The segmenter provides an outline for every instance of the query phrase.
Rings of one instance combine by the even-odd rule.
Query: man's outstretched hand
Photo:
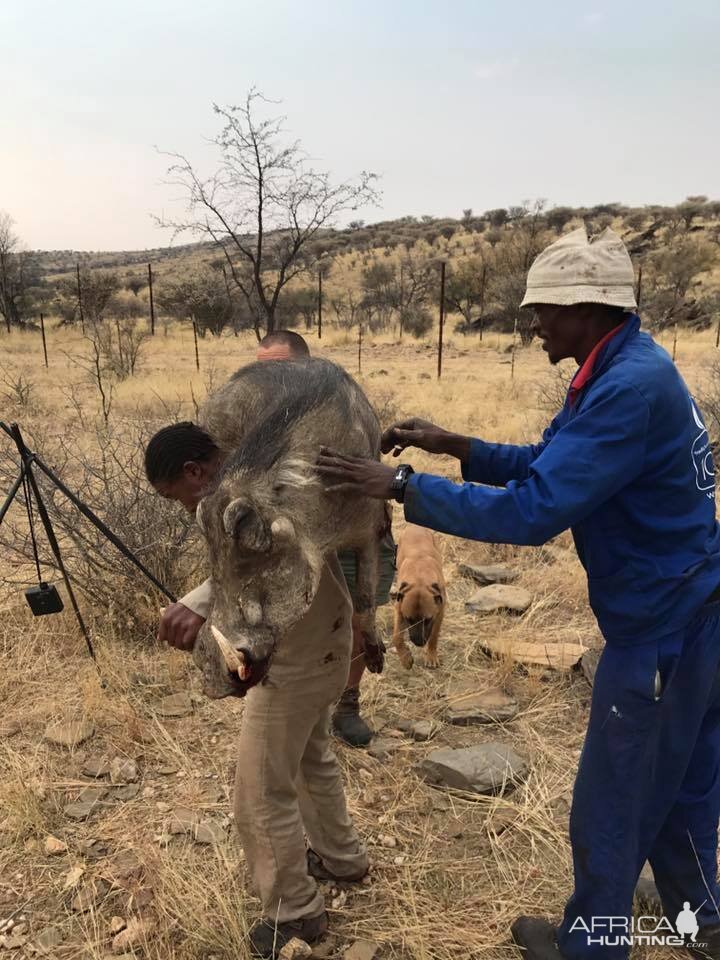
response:
[[[410,418],[394,424],[383,433],[381,441],[381,449],[384,454],[391,452],[397,457],[406,447],[414,447],[432,454],[445,454],[464,459],[469,455],[469,439],[445,430],[429,421],[418,418]]]
[[[394,469],[374,460],[347,456],[336,452],[326,447],[322,447],[316,465],[317,471],[325,482],[327,492],[339,491],[381,499],[393,499],[392,483],[395,473]]]

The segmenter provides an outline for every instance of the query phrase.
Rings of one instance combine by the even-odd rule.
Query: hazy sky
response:
[[[359,214],[369,221],[411,214],[460,215],[464,207],[479,211],[539,196],[557,204],[677,202],[693,192],[720,198],[720,3],[716,0],[585,0],[513,0],[254,0],[0,0],[0,69],[3,93],[0,114],[0,209],[9,211],[26,246],[38,248],[133,249],[166,244],[170,236],[152,223],[151,214],[169,210],[177,192],[162,183],[166,162],[154,148],[183,151],[209,172],[213,159],[204,139],[217,131],[210,104],[239,102],[252,84],[282,104],[289,128],[315,160],[340,180],[366,169],[382,174],[383,206]]]

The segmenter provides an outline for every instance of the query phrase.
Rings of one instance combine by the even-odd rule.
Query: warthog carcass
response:
[[[375,594],[377,582],[379,542],[389,525],[384,504],[367,498],[349,497],[340,492],[326,491],[314,468],[321,445],[352,455],[379,458],[381,429],[372,407],[359,386],[342,368],[326,360],[309,359],[255,363],[239,370],[205,404],[200,420],[226,456],[216,488],[199,503],[197,518],[208,544],[214,599],[210,636],[204,631],[195,656],[204,673],[206,694],[216,697],[236,694],[245,688],[237,682],[260,677],[278,639],[308,610],[316,593],[326,554],[341,547],[358,550],[358,570],[355,606],[366,641],[369,665],[381,668],[381,648],[375,632]]]

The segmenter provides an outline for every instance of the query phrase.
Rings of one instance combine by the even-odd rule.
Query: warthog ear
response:
[[[270,534],[263,520],[256,510],[246,500],[236,499],[228,504],[223,514],[223,526],[227,535],[235,540],[240,547],[255,553],[268,551],[271,546]]]
[[[239,498],[231,501],[225,509],[223,516],[223,526],[227,535],[231,537],[237,537],[240,527],[252,517],[255,513],[247,502]]]

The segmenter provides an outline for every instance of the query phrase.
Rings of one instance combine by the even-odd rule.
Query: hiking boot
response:
[[[520,917],[511,925],[511,934],[514,941],[520,949],[523,960],[562,960],[562,956],[556,942],[556,929],[550,921],[541,918],[525,917]]]
[[[339,700],[334,713],[332,725],[333,733],[346,744],[353,747],[363,747],[369,744],[374,733],[360,715],[359,696],[359,688],[355,687],[346,689]]]
[[[314,944],[324,936],[328,928],[328,916],[324,911],[319,916],[310,918],[306,918],[280,923],[264,919],[255,923],[249,932],[250,950],[252,956],[270,960],[277,958],[281,949],[291,940],[296,938],[310,944]]]
[[[361,872],[353,875],[339,876],[331,873],[325,866],[322,860],[314,850],[308,848],[307,853],[307,864],[308,872],[316,881],[327,883],[348,884],[357,883],[363,880],[368,873],[369,867]]]
[[[691,955],[698,960],[720,960],[720,925],[712,925],[714,926],[702,928],[697,932],[696,937],[697,944],[690,943],[686,943],[686,947]]]

